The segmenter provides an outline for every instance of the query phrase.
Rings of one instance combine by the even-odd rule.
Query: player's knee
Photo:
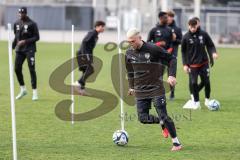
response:
[[[29,70],[31,74],[36,72],[35,69],[36,68],[29,68]]]
[[[154,100],[154,105],[157,109],[164,110],[166,109],[166,101],[165,97],[156,97]]]
[[[146,124],[146,120],[145,116],[141,115],[139,115],[138,118],[139,122],[143,124]]]
[[[20,73],[22,69],[20,67],[16,67],[14,68],[15,72],[16,73]]]
[[[143,115],[143,113],[139,113],[138,115],[138,119],[140,123],[145,124],[149,123],[148,122],[148,115],[144,113]]]
[[[205,78],[204,81],[205,85],[209,85],[210,83],[210,79],[209,78]]]
[[[167,116],[165,121],[170,122],[168,123],[173,123],[173,121],[171,117]]]
[[[194,81],[191,83],[194,88],[197,88],[198,87],[198,83]]]
[[[160,115],[161,122],[162,120],[165,124],[167,122],[170,123],[174,121],[170,118],[172,117],[170,117],[166,114],[164,114]]]
[[[198,81],[197,81],[196,77],[192,77],[191,80],[191,84],[192,86],[197,85],[198,85]]]
[[[205,86],[210,86],[210,81],[206,81],[205,84]]]

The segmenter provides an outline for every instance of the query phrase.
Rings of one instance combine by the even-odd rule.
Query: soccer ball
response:
[[[124,130],[118,130],[113,133],[113,137],[112,138],[114,143],[119,146],[123,146],[127,144],[129,139],[128,133]]]
[[[219,101],[218,101],[214,99],[212,100],[210,100],[208,104],[208,109],[212,111],[216,111],[220,109],[220,105]]]

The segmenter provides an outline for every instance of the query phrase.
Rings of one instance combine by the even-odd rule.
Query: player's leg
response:
[[[205,65],[201,67],[200,75],[205,87],[205,105],[208,106],[210,95],[211,91],[210,80],[210,70],[208,64]]]
[[[204,83],[204,79],[203,81],[202,77],[200,77],[201,79],[201,81],[199,85],[198,86],[199,93],[204,87],[206,85]]]
[[[164,138],[168,138],[169,134],[169,132],[165,125],[164,120],[163,122],[163,118],[162,120],[160,116],[159,115],[160,115],[160,111],[157,109],[158,108],[156,107],[161,105],[157,103],[160,103],[156,101],[159,99],[155,98],[154,99],[154,105],[159,117],[160,120],[160,125],[162,129],[162,134]],[[164,101],[165,103],[165,98],[161,101],[163,102]]]
[[[35,67],[35,52],[31,52],[31,51],[27,53],[27,58],[29,70],[31,78],[31,87],[32,85],[33,93],[32,100],[38,100],[37,85],[37,77]]]
[[[172,150],[180,150],[181,148],[181,144],[178,139],[177,136],[175,125],[172,119],[168,116],[166,106],[166,100],[165,96],[154,97],[154,105],[158,114],[160,120],[164,125],[168,131],[172,139],[173,146]]]
[[[92,64],[87,64],[85,68],[81,71],[83,71],[83,73],[80,79],[79,78],[79,82],[81,85],[81,89],[84,89],[85,87],[86,81],[88,77],[94,73],[94,66],[93,68]]]
[[[87,67],[83,64],[85,64],[85,59],[83,55],[78,51],[77,54],[77,58],[76,56],[79,68],[80,73],[81,72],[85,72],[86,68]],[[81,83],[80,85],[79,81],[81,77],[80,76],[79,80],[74,83],[75,88],[78,92],[79,89],[81,89]]]
[[[156,116],[149,114],[149,109],[151,108],[151,104],[152,100],[151,98],[147,98],[145,99],[136,99],[137,109],[138,119],[141,123],[146,124],[159,124],[159,118]]]
[[[193,89],[191,77],[190,73],[188,74],[189,76],[189,90],[192,102],[193,101],[194,101],[193,93]]]
[[[199,95],[198,82],[199,68],[191,68],[190,74],[191,78],[191,82],[192,88],[193,93],[194,101],[192,105],[193,105],[193,109],[197,109],[200,108]]]
[[[170,88],[171,92],[170,90],[170,95],[169,99],[172,100],[174,100],[175,96],[175,86],[171,86],[170,84]],[[174,68],[174,72],[177,73],[177,62],[177,58],[174,58],[175,63],[174,61],[175,64],[176,62],[176,65],[174,65],[175,67]],[[169,69],[168,72],[169,74]],[[176,54],[176,53],[175,52],[175,54]]]
[[[25,88],[24,78],[22,72],[22,66],[26,58],[26,55],[25,54],[20,52],[16,52],[15,63],[15,71],[17,78],[18,81],[20,86],[20,92],[16,97],[16,99],[20,99],[27,94],[26,87]]]
[[[78,84],[75,84],[77,88],[76,88],[78,92],[84,92],[86,81],[88,77],[94,73],[94,69],[92,65],[92,57],[89,56],[89,55],[78,53],[77,58],[78,65],[79,67],[79,71],[83,72],[82,73],[82,74],[78,81],[76,83]]]
[[[83,73],[82,74],[79,79],[78,82],[80,84],[80,88],[83,89],[85,85],[85,83],[83,84],[84,83],[79,80],[81,80],[83,75],[86,71],[87,67],[86,65],[82,65],[84,66],[79,66],[79,71]]]
[[[189,90],[191,98],[191,100],[194,100],[193,93],[193,89],[191,81],[191,77],[189,73]],[[202,78],[201,76],[201,81],[199,85],[198,83],[198,92],[199,92],[203,89],[204,85],[204,83]]]

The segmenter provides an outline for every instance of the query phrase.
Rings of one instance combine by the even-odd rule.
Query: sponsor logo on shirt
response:
[[[147,60],[150,58],[150,53],[145,53],[145,55],[144,55]]]
[[[24,25],[24,32],[28,32],[28,25]]]

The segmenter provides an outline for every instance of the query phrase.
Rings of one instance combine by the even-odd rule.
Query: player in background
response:
[[[191,100],[194,101],[193,92],[193,88],[191,84],[191,77],[189,73],[189,88]],[[204,85],[202,78],[201,81],[198,85],[198,88],[199,92],[203,89]],[[191,18],[197,20],[198,31],[199,30],[201,29],[200,19],[197,17],[195,17]]]
[[[87,33],[87,34],[83,39],[80,48],[77,53],[77,59],[79,67],[79,71],[83,72],[79,80],[74,83],[75,87],[79,94],[83,95],[86,93],[85,90],[85,86],[87,78],[94,73],[93,60],[93,51],[95,47],[98,40],[98,34],[104,32],[105,28],[105,22],[101,21],[96,21],[94,26],[95,28]]]
[[[190,75],[191,84],[193,93],[194,100],[190,108],[192,109],[196,109],[201,108],[199,100],[199,92],[198,77],[200,76],[202,81],[203,81],[205,89],[205,105],[208,106],[210,95],[211,90],[210,85],[210,77],[209,79],[210,74],[209,63],[211,66],[211,68],[214,64],[214,59],[218,59],[218,54],[216,53],[216,49],[214,44],[208,33],[204,31],[199,28],[198,23],[196,19],[190,19],[188,23],[189,25],[189,31],[183,36],[182,45],[182,57],[184,69],[184,71]]]
[[[24,79],[22,71],[22,66],[25,60],[27,59],[29,69],[31,77],[31,83],[33,91],[32,99],[33,101],[38,100],[37,85],[37,78],[35,68],[35,61],[36,43],[39,39],[39,31],[36,23],[27,16],[27,9],[26,7],[22,7],[18,9],[19,19],[14,24],[14,31],[15,37],[12,46],[13,50],[14,48],[16,53],[15,62],[15,71],[20,87],[20,92],[16,97],[16,99],[20,99],[26,95],[27,94],[27,90],[24,81]]]
[[[173,50],[172,53],[174,56],[175,59],[176,57],[176,61],[177,63],[178,49],[179,45],[181,44],[182,36],[182,32],[181,28],[179,28],[176,24],[175,19],[174,21],[175,13],[173,11],[169,11],[167,12],[168,18],[168,25],[171,29],[173,34],[177,35],[176,36],[176,39],[172,42],[172,46]],[[171,90],[170,96],[170,100],[174,100],[175,96],[175,87],[170,86]],[[175,69],[176,71],[177,73],[177,64]]]
[[[172,31],[170,27],[168,27],[168,16],[166,12],[162,12],[162,11],[158,13],[159,22],[156,26],[151,29],[148,35],[147,42],[150,42],[171,52],[173,51],[172,45],[172,41],[176,41],[176,34],[174,33],[172,33]]]
[[[159,124],[159,123],[167,129],[172,139],[173,146],[171,151],[176,151],[181,150],[182,146],[177,137],[176,130],[173,120],[168,116],[166,106],[165,90],[163,84],[163,78],[164,68],[165,64],[169,65],[170,69],[170,73],[168,79],[168,83],[173,86],[176,84],[174,65],[177,65],[174,63],[170,63],[173,59],[171,54],[169,54],[166,50],[155,45],[151,43],[147,43],[142,41],[140,33],[138,29],[132,27],[127,33],[127,40],[131,46],[126,52],[125,60],[126,62],[126,68],[128,73],[129,89],[129,95],[135,95],[136,99],[137,110],[138,116],[139,121],[144,124]],[[149,114],[152,101],[159,116],[156,116]]]
[[[176,41],[176,34],[174,33],[172,33],[172,31],[170,27],[168,27],[168,16],[166,12],[164,12],[160,11],[158,15],[159,21],[159,22],[156,26],[151,29],[148,35],[147,42],[149,42],[153,43],[157,46],[166,50],[170,53],[172,53],[173,49],[173,41]],[[166,126],[162,125],[163,135],[164,137],[168,137],[168,130],[164,127]],[[176,64],[176,59],[173,54],[173,60],[170,62]],[[176,65],[173,65],[175,68],[176,71]],[[172,88],[174,87],[169,87]]]

